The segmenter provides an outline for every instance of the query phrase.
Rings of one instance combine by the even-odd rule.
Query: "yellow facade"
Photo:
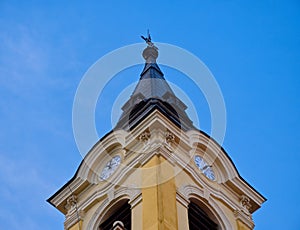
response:
[[[172,179],[165,181],[165,177],[169,178],[170,173],[174,174],[172,166],[161,156],[154,155],[144,166],[144,168],[148,169],[143,177],[143,181],[146,182],[145,186],[142,190],[143,206],[143,229],[177,229],[177,220],[176,197],[176,190],[175,181],[176,180]],[[148,180],[154,180],[155,186],[147,187]],[[149,173],[149,168],[153,172]],[[150,183],[153,184],[153,181]]]
[[[109,221],[119,221],[118,212],[122,212],[121,208],[130,205],[131,223],[131,230],[189,230],[190,204],[199,208],[205,217],[217,226],[217,230],[250,230],[254,228],[252,214],[259,208],[266,199],[244,180],[239,174],[231,159],[221,146],[206,134],[193,127],[191,122],[182,111],[176,112],[169,103],[174,103],[185,111],[185,107],[173,93],[165,81],[161,72],[155,61],[158,55],[157,49],[151,43],[142,53],[147,62],[141,76],[145,78],[150,85],[156,78],[160,81],[148,87],[158,86],[161,91],[154,97],[141,99],[143,94],[142,90],[146,90],[145,94],[156,90],[148,90],[147,85],[139,84],[129,101],[124,106],[124,112],[119,121],[119,127],[102,138],[88,153],[72,179],[47,201],[64,214],[66,218],[64,225],[66,230],[98,230],[100,225],[108,223],[112,225]],[[206,162],[206,165],[215,175],[210,178],[196,163],[196,156]],[[165,97],[170,97],[164,102]],[[152,68],[152,72],[147,70]]]
[[[72,226],[69,228],[67,229],[70,230],[81,230],[82,228],[82,220],[80,220],[80,221],[76,223]]]
[[[219,154],[214,167],[217,177],[217,181],[211,181],[200,172],[193,161],[193,155],[202,155],[204,150],[192,146],[199,146],[190,142],[204,138],[200,132],[191,132],[182,134],[181,141],[177,136],[173,143],[167,143],[162,133],[171,131],[174,135],[178,135],[178,128],[174,126],[158,111],[154,111],[149,117],[127,136],[123,131],[114,134],[116,138],[107,136],[107,140],[103,140],[99,149],[94,148],[95,154],[100,155],[94,159],[92,151],[88,156],[86,163],[81,165],[77,173],[68,186],[63,188],[51,198],[51,202],[66,215],[65,229],[74,230],[79,228],[78,221],[80,221],[80,230],[96,229],[103,220],[109,216],[112,209],[120,202],[129,202],[131,209],[132,230],[149,229],[172,229],[187,230],[189,225],[188,214],[189,203],[193,200],[199,204],[220,227],[220,229],[253,229],[254,225],[252,218],[252,214],[265,199],[239,178],[237,173],[234,177],[235,169],[223,155]],[[93,165],[97,170],[106,161],[107,155],[101,155],[105,148],[101,150],[106,145],[114,155],[119,154],[122,159],[122,166],[111,176],[111,180],[95,182],[95,170],[88,166]],[[135,138],[140,136],[146,130],[150,130],[151,136],[146,145]],[[126,146],[119,148],[121,135]],[[136,147],[133,151],[122,151],[131,148]],[[211,147],[212,152],[217,145]],[[152,137],[155,144],[151,144]],[[217,165],[226,165],[221,168]],[[247,207],[252,207],[248,211]],[[196,133],[198,136],[195,140]]]

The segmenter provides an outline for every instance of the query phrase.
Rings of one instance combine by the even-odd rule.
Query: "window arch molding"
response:
[[[99,230],[99,225],[104,221],[106,217],[108,212],[118,205],[119,203],[123,203],[128,202],[131,207],[131,209],[140,201],[141,197],[141,191],[137,189],[136,189],[121,188],[113,192],[109,193],[108,192],[108,197],[102,201],[102,202],[99,206],[94,213],[92,217],[89,221],[87,227],[87,229],[95,230]]]
[[[230,222],[226,216],[226,215],[216,202],[208,195],[208,196],[200,189],[192,185],[187,185],[178,189],[177,193],[177,197],[178,201],[182,203],[184,202],[186,207],[188,208],[189,203],[192,201],[198,205],[215,218],[212,218],[215,220],[222,230],[231,229],[235,229],[235,228]]]

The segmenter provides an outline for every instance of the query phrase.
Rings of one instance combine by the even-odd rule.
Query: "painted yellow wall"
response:
[[[164,158],[160,156],[155,155],[143,166],[143,178],[144,183],[157,184],[150,187],[145,186],[142,190],[143,208],[143,229],[151,230],[168,229],[177,229],[177,218],[176,195],[176,190],[174,178],[165,181],[173,171],[173,167]]]
[[[244,224],[244,223],[239,220],[237,220],[237,222],[238,230],[251,230],[251,228],[250,228]]]
[[[236,228],[235,224],[236,220],[234,213],[234,210],[230,209],[224,202],[218,199],[214,199],[217,204],[222,210],[222,211],[226,217],[232,225],[233,228]]]
[[[82,230],[82,225],[83,223],[81,219],[80,221],[75,224],[68,229],[69,230]]]

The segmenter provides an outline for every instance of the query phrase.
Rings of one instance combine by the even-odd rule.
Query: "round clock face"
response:
[[[195,155],[194,161],[196,165],[208,179],[213,180],[215,180],[215,175],[213,169],[207,164],[203,158],[197,155],[196,157]]]
[[[118,154],[117,156],[115,156],[110,160],[107,162],[102,171],[100,176],[100,180],[102,181],[107,179],[113,174],[120,164],[121,162],[121,158]]]

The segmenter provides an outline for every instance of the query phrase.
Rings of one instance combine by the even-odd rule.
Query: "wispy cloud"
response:
[[[6,26],[6,30],[3,31],[0,36],[1,47],[0,62],[0,77],[1,85],[6,87],[10,90],[12,90],[16,93],[25,87],[30,87],[30,84],[33,84],[33,78],[37,76],[43,76],[43,73],[47,66],[47,55],[48,49],[38,38],[37,32],[32,29],[27,27],[23,25],[14,25],[14,27]]]
[[[45,201],[46,194],[49,194],[49,191],[53,191],[54,186],[47,182],[46,178],[43,178],[41,174],[38,170],[38,162],[26,161],[27,160],[10,159],[1,152],[0,159],[0,181],[1,185],[0,190],[0,229],[20,229],[26,227],[26,229],[42,229],[42,226],[37,226],[41,224],[41,222],[35,222],[35,218],[40,217],[42,212],[44,216],[47,215],[47,207]]]

